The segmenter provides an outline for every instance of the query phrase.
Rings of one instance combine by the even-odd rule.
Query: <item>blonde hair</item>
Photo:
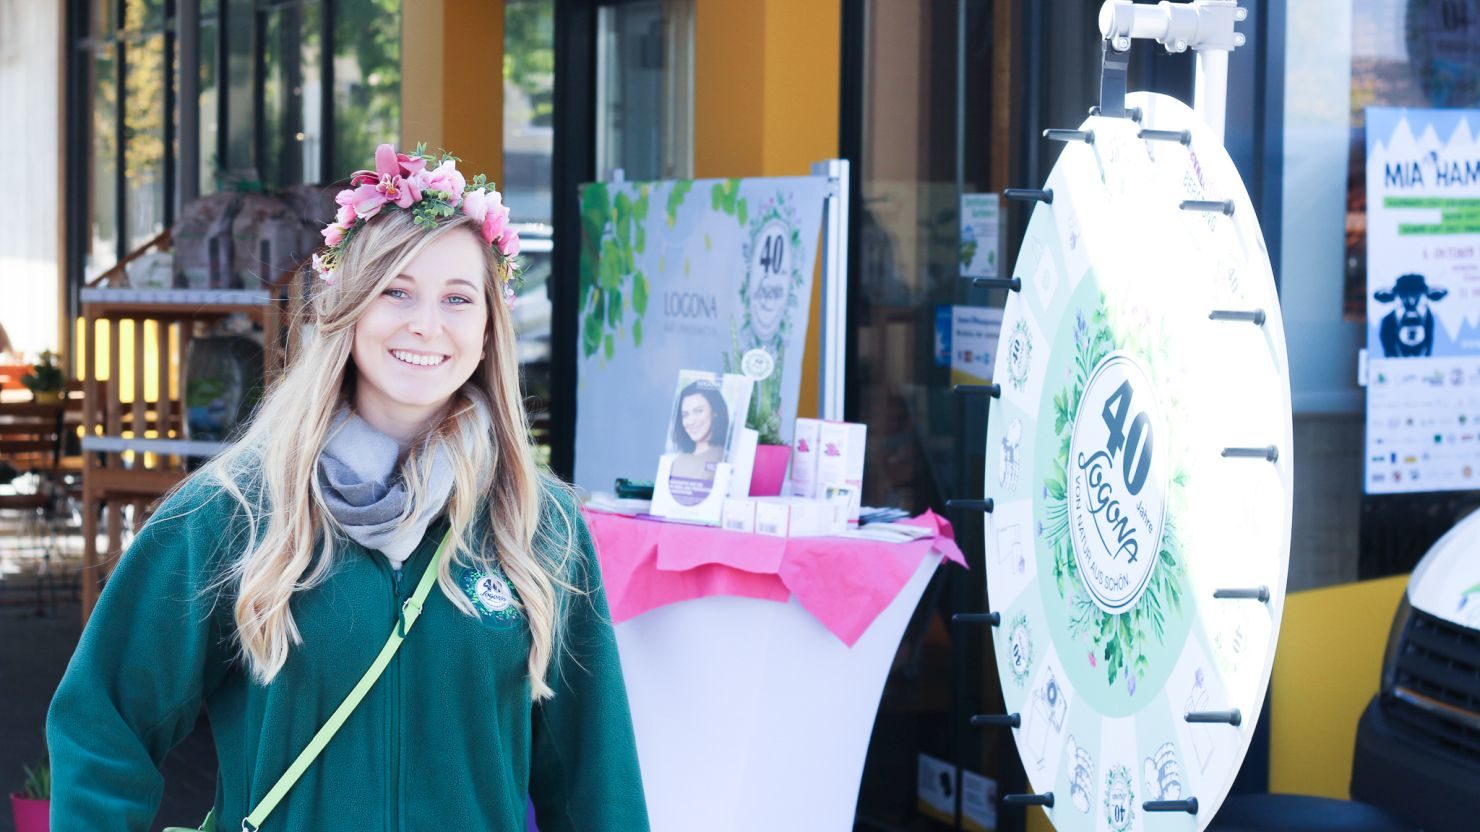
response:
[[[446,234],[475,233],[488,258],[483,291],[489,314],[482,362],[453,399],[442,422],[412,448],[401,469],[410,496],[402,518],[420,516],[437,443],[446,445],[455,483],[445,506],[454,545],[439,566],[438,582],[443,594],[469,617],[478,613],[451,576],[454,565],[486,569],[500,563],[516,591],[533,639],[528,662],[532,697],[536,702],[554,694],[546,679],[551,660],[560,650],[563,599],[576,589],[567,575],[575,547],[577,522],[559,493],[570,488],[539,472],[533,457],[520,391],[515,330],[501,291],[508,267],[482,241],[477,222],[459,213],[429,229],[416,226],[409,211],[389,211],[362,227],[346,250],[333,285],[321,285],[303,314],[314,329],[290,367],[275,381],[241,439],[203,469],[237,500],[246,521],[246,546],[227,565],[218,585],[235,590],[234,617],[241,651],[254,678],[266,685],[283,667],[291,649],[303,642],[289,604],[293,594],[322,583],[335,563],[334,523],[321,492],[316,468],[336,411],[344,404],[355,373],[351,357],[356,322],[396,276],[428,245]],[[487,506],[487,533],[478,540],[468,540],[476,516]]]

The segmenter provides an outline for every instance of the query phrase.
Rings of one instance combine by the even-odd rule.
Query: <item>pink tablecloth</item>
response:
[[[935,536],[901,544],[846,538],[782,538],[637,518],[589,510],[584,512],[596,543],[612,617],[617,624],[665,604],[714,595],[727,595],[785,602],[792,596],[850,648],[895,597],[919,565],[921,559],[934,550],[965,567],[965,561],[954,541],[950,523],[932,512],[902,522],[935,529]]]

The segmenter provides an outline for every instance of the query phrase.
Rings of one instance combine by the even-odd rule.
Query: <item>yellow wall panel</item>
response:
[[[695,0],[694,174],[698,178],[804,175],[813,162],[838,156],[840,89],[841,0]],[[819,356],[815,345],[820,335],[820,283],[815,282],[797,415],[814,417],[818,411]]]
[[[464,162],[458,166],[468,177],[482,171],[494,182],[502,181],[503,139],[503,72],[504,2],[500,0],[429,0],[406,5],[402,26],[402,116],[400,146],[408,149],[423,141],[431,152],[443,149],[456,153]]]
[[[1357,722],[1379,686],[1382,659],[1392,620],[1409,578],[1405,575],[1289,594],[1287,598],[1272,680],[1270,735],[1270,792],[1348,798]]]

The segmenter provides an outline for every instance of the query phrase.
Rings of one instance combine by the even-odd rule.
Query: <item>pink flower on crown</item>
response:
[[[461,209],[464,214],[481,224],[486,216],[488,206],[487,193],[481,189],[475,189],[464,194],[461,203]]]
[[[329,267],[320,255],[316,254],[312,256],[312,268],[327,284],[332,284],[336,276],[335,270]]]
[[[336,223],[343,226],[347,227],[353,224],[358,219],[352,204],[343,204],[338,210],[336,214]]]
[[[414,180],[414,175],[422,172],[425,162],[396,152],[391,144],[380,144],[375,154],[376,168],[374,172],[362,170],[355,173],[351,180],[356,187],[353,194],[353,207],[357,215],[369,219],[376,215],[384,204],[390,203],[402,208],[408,208],[421,198],[420,189]]]
[[[343,240],[348,228],[336,222],[325,227],[321,232],[325,241],[325,245],[331,247],[338,246]]]
[[[486,194],[487,209],[482,219],[481,231],[485,242],[492,244],[501,237],[505,232],[509,216],[509,209],[503,205],[501,194],[496,191],[491,191]]]
[[[410,177],[422,191],[441,191],[450,194],[447,200],[452,207],[457,207],[463,200],[463,192],[466,186],[465,178],[456,168],[455,161],[450,158],[431,171],[424,170]]]
[[[517,231],[509,228],[498,240],[496,244],[501,254],[508,258],[516,257],[520,251],[520,240]]]

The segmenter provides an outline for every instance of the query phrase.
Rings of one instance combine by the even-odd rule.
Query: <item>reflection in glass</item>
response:
[[[116,129],[117,100],[116,89],[116,47],[110,45],[97,47],[92,63],[92,140],[89,177],[91,182],[90,239],[85,268],[86,278],[90,280],[114,264],[117,260],[116,171],[117,138]]]
[[[108,37],[114,35],[118,25],[115,12],[116,6],[115,0],[91,0],[91,26],[93,34],[98,37]]]
[[[601,6],[598,13],[597,72],[597,118],[596,161],[598,174],[604,177],[614,170],[622,169],[627,180],[653,180],[663,178],[663,156],[662,135],[664,96],[664,52],[663,3],[659,0],[639,0],[635,2]]]
[[[254,170],[253,147],[255,125],[253,91],[254,57],[253,34],[255,13],[251,2],[230,2],[222,7],[227,44],[223,70],[226,74],[227,90],[227,123],[219,128],[227,130],[226,158],[219,168],[222,172],[237,174]]]
[[[264,182],[280,186],[319,181],[322,128],[320,115],[322,54],[320,32],[321,7],[317,2],[280,8],[266,14],[264,64],[263,117],[266,127],[261,170]]]
[[[165,193],[163,170],[165,144],[165,65],[164,36],[161,32],[128,45],[125,79],[124,141],[124,172],[127,194],[128,249],[132,250],[145,244],[163,230]]]
[[[333,158],[336,169],[327,173],[325,180],[346,178],[357,169],[370,167],[374,148],[379,143],[396,141],[400,131],[401,50],[402,0],[342,0],[335,5],[334,48],[334,93],[335,121]]]
[[[199,40],[200,59],[198,132],[199,184],[199,193],[203,195],[216,191],[215,173],[220,163],[218,151],[218,50],[218,27],[214,20],[202,22]]]
[[[554,53],[553,0],[509,0],[505,7],[504,84],[504,179],[499,184],[506,203],[512,207],[521,221],[549,223],[551,218]]]
[[[163,24],[165,15],[165,5],[164,0],[125,0],[124,15],[124,27],[131,32],[146,28],[158,28]],[[101,0],[110,5],[111,0]]]

